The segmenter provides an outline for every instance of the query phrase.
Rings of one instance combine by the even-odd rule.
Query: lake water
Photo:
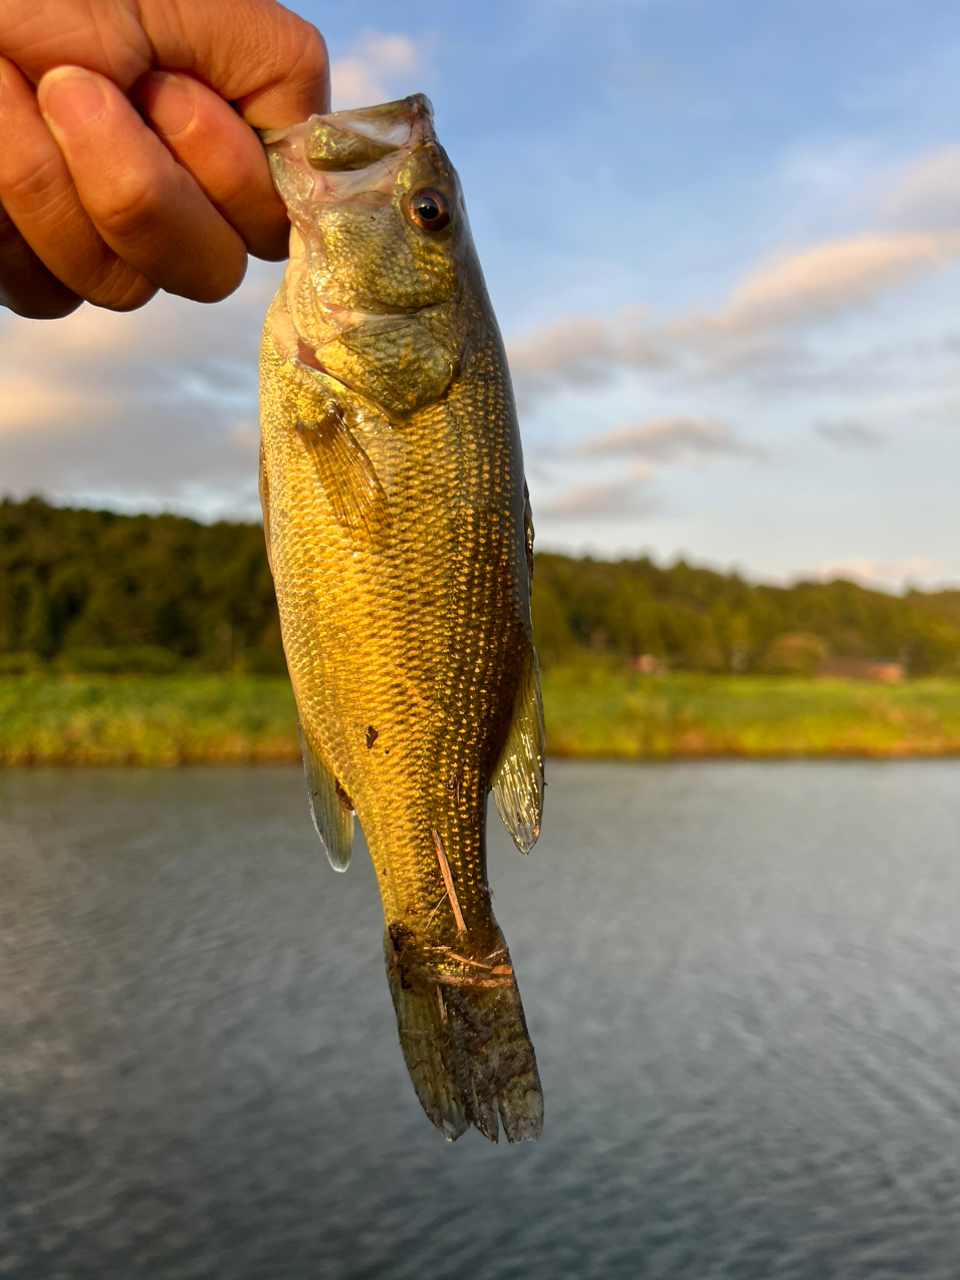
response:
[[[690,1278],[958,1277],[960,1263],[960,764],[683,764],[677,767],[552,763],[545,834],[530,858],[520,858],[498,826],[492,833],[491,872],[498,916],[511,944],[547,1098],[544,1136],[538,1144],[492,1147],[475,1132],[447,1145],[423,1117],[402,1063],[381,958],[382,915],[368,856],[361,846],[346,877],[331,872],[308,824],[303,778],[292,768],[0,772],[0,1275],[25,1280],[136,1278],[449,1280]]]

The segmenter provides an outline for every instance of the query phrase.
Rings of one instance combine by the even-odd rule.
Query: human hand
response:
[[[26,317],[51,318],[67,315],[85,300],[121,312],[141,306],[159,289],[202,301],[217,301],[232,292],[243,279],[248,252],[268,260],[285,257],[289,225],[254,128],[280,128],[329,109],[327,51],[316,28],[271,0],[45,0],[1,0],[0,17],[0,303]]]

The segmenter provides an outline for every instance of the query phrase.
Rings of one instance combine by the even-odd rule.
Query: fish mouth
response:
[[[354,133],[395,150],[435,139],[432,104],[426,95],[418,93],[402,99],[369,107],[310,116],[308,120],[286,128],[260,130],[259,135],[264,146],[270,149],[286,141],[294,140],[318,124]]]
[[[260,136],[264,145],[277,189],[292,213],[315,200],[347,200],[364,193],[389,189],[398,158],[419,146],[436,141],[431,102],[424,94],[415,94],[403,99],[371,107],[313,116],[290,128],[261,131]]]
[[[365,108],[316,115],[288,128],[260,131],[275,186],[293,223],[306,240],[315,235],[319,207],[332,204],[347,206],[358,212],[373,211],[390,203],[395,197],[398,177],[408,157],[421,148],[438,149],[431,103],[424,94],[413,94],[406,98]]]

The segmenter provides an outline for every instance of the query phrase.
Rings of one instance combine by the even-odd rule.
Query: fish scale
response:
[[[265,325],[261,362],[262,418],[261,498],[287,661],[297,702],[313,818],[335,867],[346,869],[355,814],[362,824],[384,904],[385,956],[403,1052],[419,1098],[432,1121],[451,1139],[473,1124],[495,1141],[500,1123],[510,1141],[538,1136],[543,1116],[539,1078],[507,946],[492,912],[486,865],[486,799],[491,789],[514,840],[525,853],[539,832],[543,760],[542,712],[529,609],[529,523],[518,429],[503,347],[475,255],[456,174],[436,140],[429,105],[420,95],[385,106],[321,117],[265,138],[274,175],[293,222],[290,266]],[[450,216],[437,228],[429,225],[436,209]]]

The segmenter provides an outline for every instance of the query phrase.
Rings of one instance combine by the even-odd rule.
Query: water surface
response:
[[[474,1132],[449,1146],[422,1116],[401,1060],[381,954],[382,915],[369,860],[361,844],[348,876],[331,872],[308,825],[302,776],[291,768],[0,772],[0,1275],[25,1280],[119,1277],[439,1280],[708,1278],[960,1276],[960,766],[952,762],[900,763],[551,765],[546,832],[530,859],[520,858],[499,829],[492,833],[491,872],[498,916],[511,944],[544,1084],[547,1122],[541,1143],[493,1148]]]

